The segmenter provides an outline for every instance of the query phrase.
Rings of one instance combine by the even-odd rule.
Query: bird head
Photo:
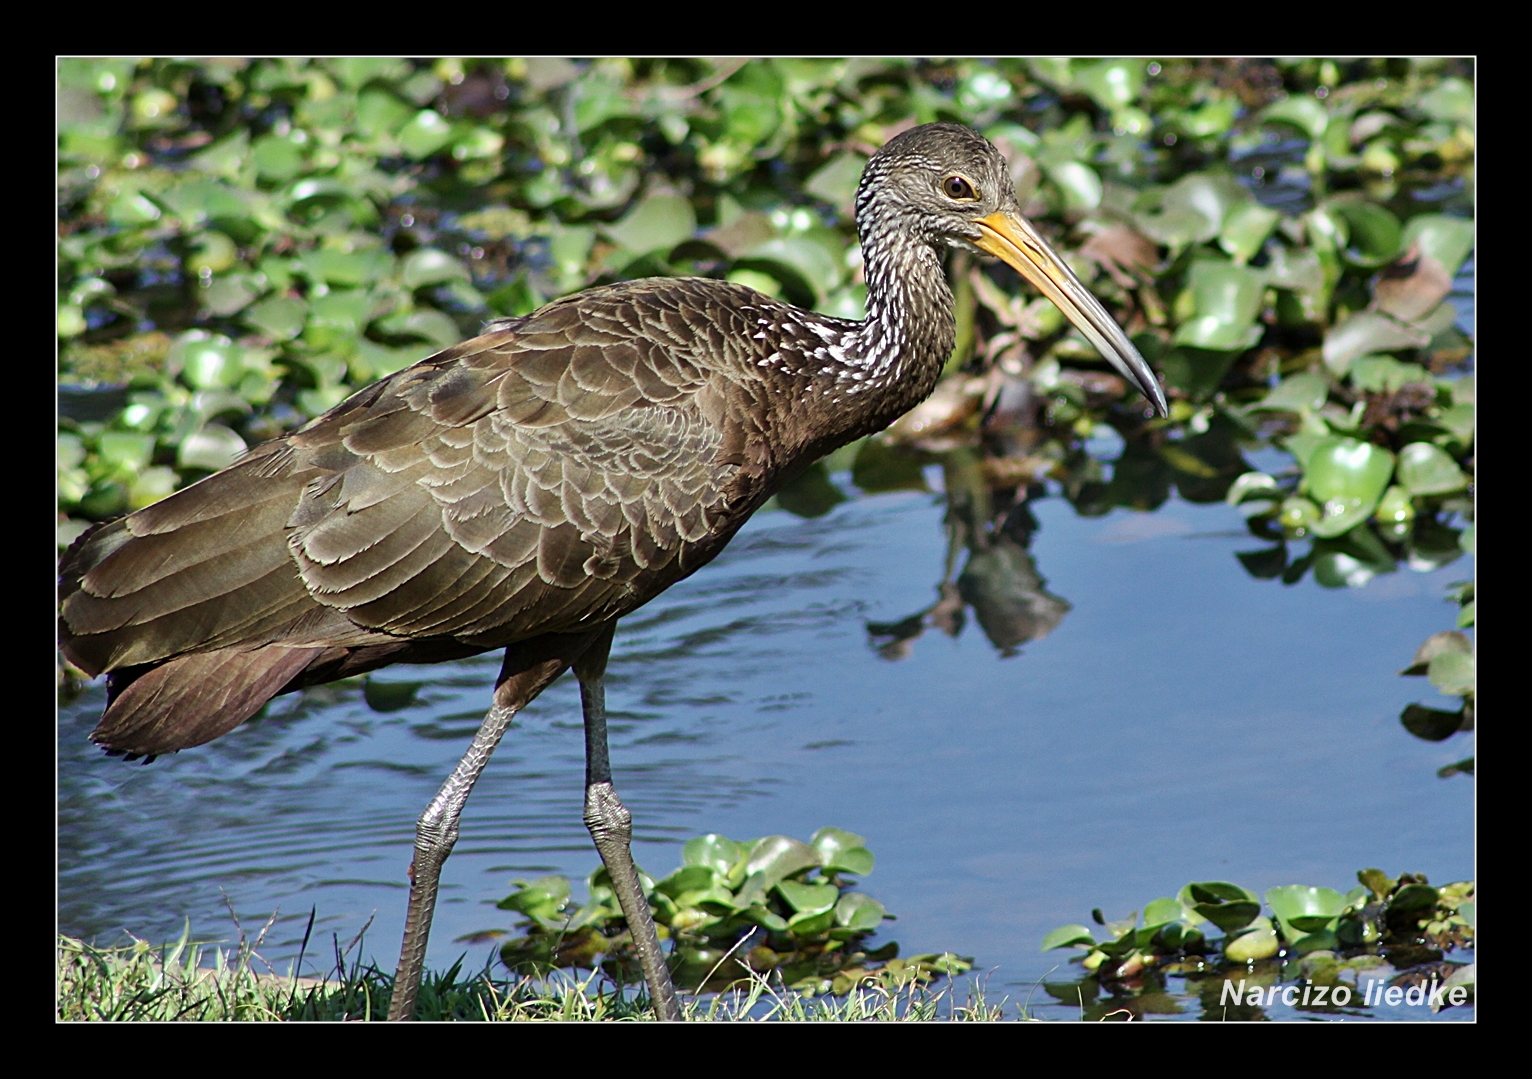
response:
[[[909,129],[888,142],[868,161],[855,202],[864,248],[877,232],[891,230],[934,247],[956,247],[998,257],[1018,271],[1064,313],[1106,360],[1147,397],[1161,416],[1168,413],[1164,394],[1154,374],[1122,329],[1030,222],[1022,216],[1006,159],[986,138],[966,126],[936,122]]]

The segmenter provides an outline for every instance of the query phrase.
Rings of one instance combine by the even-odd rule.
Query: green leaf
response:
[[[242,317],[244,322],[275,340],[288,340],[297,336],[302,330],[307,314],[307,304],[302,300],[294,297],[274,296],[260,302],[245,311]]]
[[[1394,393],[1406,384],[1430,384],[1430,376],[1426,369],[1418,364],[1402,363],[1390,356],[1367,355],[1352,360],[1349,364],[1349,378],[1356,389],[1374,393]]]
[[[1251,962],[1276,956],[1280,949],[1280,943],[1274,930],[1269,927],[1251,929],[1228,941],[1223,950],[1225,958],[1233,962]]]
[[[1218,236],[1231,209],[1252,201],[1252,196],[1233,178],[1223,174],[1198,172],[1185,176],[1148,199],[1151,210],[1135,213],[1134,219],[1139,229],[1152,239],[1175,248],[1206,241]]]
[[[835,919],[837,924],[852,931],[867,931],[877,929],[883,920],[886,910],[880,902],[862,893],[848,892],[840,897],[835,907]]]
[[[102,461],[112,466],[136,472],[146,467],[152,458],[156,440],[153,435],[107,431],[100,436],[97,446],[97,452]]]
[[[1219,244],[1237,264],[1244,265],[1261,250],[1266,239],[1281,218],[1280,212],[1252,201],[1235,205],[1227,214],[1219,232]]]
[[[406,287],[412,290],[428,285],[454,280],[468,280],[471,276],[462,262],[447,253],[431,248],[421,248],[414,251],[405,259],[401,269],[401,278]]]
[[[1100,204],[1103,192],[1103,186],[1099,174],[1089,166],[1079,161],[1070,160],[1044,164],[1049,179],[1058,187],[1064,198],[1066,213],[1084,213],[1093,210]]]
[[[807,884],[783,879],[776,884],[775,888],[793,910],[801,914],[816,914],[829,910],[835,906],[839,896],[839,890],[834,884]]]
[[[1359,195],[1348,193],[1329,200],[1324,206],[1328,211],[1342,217],[1348,226],[1349,243],[1346,254],[1351,261],[1366,267],[1376,267],[1395,258],[1401,251],[1402,230],[1398,219],[1387,209]]]
[[[427,158],[442,148],[452,139],[452,127],[441,115],[430,109],[422,109],[398,133],[400,145],[408,156],[416,160]]]
[[[1279,921],[1288,939],[1294,941],[1307,934],[1333,928],[1332,923],[1346,907],[1345,896],[1331,888],[1298,885],[1287,885],[1268,889],[1264,896]]]
[[[1331,537],[1343,534],[1372,514],[1387,487],[1394,466],[1393,455],[1382,447],[1348,438],[1333,437],[1324,439],[1308,454],[1302,486],[1321,503],[1322,518],[1314,525],[1314,533],[1322,537]]]
[[[1305,410],[1316,412],[1326,403],[1329,391],[1329,380],[1322,375],[1312,372],[1301,372],[1289,376],[1269,391],[1261,401],[1252,406],[1252,410],[1296,411]]]
[[[1181,919],[1185,912],[1180,899],[1164,897],[1152,901],[1145,907],[1143,919],[1145,929],[1152,930],[1171,922]]]
[[[1250,348],[1260,339],[1263,328],[1255,323],[1260,311],[1264,282],[1259,271],[1220,260],[1205,259],[1194,263],[1189,274],[1189,288],[1193,299],[1195,315],[1177,328],[1172,342],[1199,348],[1234,351]]]
[[[1428,910],[1436,905],[1440,897],[1438,890],[1424,883],[1410,883],[1401,888],[1389,898],[1388,905],[1390,911],[1417,911]]]
[[[1093,946],[1095,942],[1092,932],[1088,927],[1076,924],[1060,926],[1045,936],[1040,950],[1044,952],[1062,947],[1073,946]]]
[[[1423,214],[1412,218],[1405,224],[1401,245],[1406,250],[1413,244],[1419,244],[1420,254],[1432,257],[1443,266],[1449,276],[1456,274],[1474,244],[1475,221],[1438,214]]]
[[[1215,903],[1201,902],[1193,905],[1192,910],[1201,917],[1210,922],[1226,933],[1232,933],[1249,925],[1260,913],[1260,903],[1248,901],[1234,901]]]
[[[181,441],[177,454],[177,466],[182,469],[197,468],[213,472],[225,468],[247,449],[246,443],[239,435],[227,427],[217,424],[209,424]]]
[[[825,932],[835,924],[835,914],[832,908],[817,912],[806,911],[796,914],[787,920],[786,927],[789,932],[802,937],[811,937]]]
[[[865,837],[833,827],[822,827],[811,836],[810,844],[819,854],[823,865],[829,866],[842,851],[865,847]]]
[[[1395,888],[1397,881],[1384,874],[1382,870],[1375,868],[1369,868],[1357,872],[1357,879],[1378,899],[1385,899]]]
[[[1426,347],[1430,340],[1428,335],[1376,312],[1363,311],[1352,315],[1329,329],[1326,333],[1322,349],[1325,365],[1337,378],[1347,373],[1353,360],[1364,355],[1395,350]]]
[[[688,840],[683,849],[683,864],[690,866],[706,866],[721,875],[727,875],[745,852],[741,845],[715,832]]]
[[[711,890],[715,883],[715,872],[711,867],[700,865],[685,865],[656,883],[655,890],[674,899],[688,892]]]
[[[853,207],[853,200],[867,159],[858,154],[848,152],[839,154],[813,173],[803,185],[806,192],[835,206],[841,213],[849,215]]]
[[[745,867],[747,874],[761,873],[766,889],[789,876],[820,864],[820,857],[817,851],[800,841],[784,836],[778,835],[763,838],[755,844],[747,858]]]
[[[1445,652],[1432,658],[1429,663],[1427,673],[1430,682],[1442,693],[1449,696],[1462,696],[1475,692],[1475,660],[1471,654],[1460,652]]]
[[[1225,495],[1225,502],[1230,505],[1237,505],[1250,496],[1268,496],[1276,491],[1278,486],[1276,480],[1266,472],[1251,471],[1242,474],[1233,481]]]
[[[696,219],[690,201],[678,195],[656,194],[644,199],[620,221],[603,227],[610,238],[628,252],[635,255],[659,251],[667,252],[682,241],[691,238],[696,229]]]
[[[1328,124],[1328,115],[1323,105],[1317,100],[1305,93],[1286,97],[1269,105],[1258,115],[1261,123],[1280,122],[1293,125],[1312,139],[1318,139],[1324,134]]]
[[[1423,442],[1412,442],[1400,451],[1398,466],[1400,483],[1413,495],[1438,494],[1463,489],[1468,483],[1468,478],[1444,451],[1433,445]]]

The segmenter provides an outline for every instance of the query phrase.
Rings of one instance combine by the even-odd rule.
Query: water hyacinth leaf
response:
[[[1259,118],[1262,123],[1285,123],[1294,126],[1312,139],[1318,139],[1324,134],[1328,125],[1328,113],[1320,102],[1307,95],[1291,95],[1269,105],[1261,113]]]
[[[1475,405],[1471,402],[1463,402],[1443,411],[1437,418],[1436,422],[1449,431],[1458,439],[1465,442],[1471,441],[1474,433],[1475,421]]]
[[[256,304],[244,312],[242,319],[246,324],[277,341],[289,340],[301,333],[307,314],[307,304],[301,299],[284,296],[273,296]]]
[[[178,467],[185,469],[196,468],[211,472],[223,469],[244,453],[247,447],[243,439],[233,430],[218,424],[209,424],[185,438],[178,447],[177,458]]]
[[[98,440],[97,453],[102,461],[114,467],[136,472],[147,466],[153,455],[155,440],[152,435],[110,431],[102,434]]]
[[[1197,915],[1216,926],[1227,934],[1235,932],[1249,925],[1260,913],[1260,903],[1246,900],[1237,901],[1201,902],[1193,904],[1191,908]]]
[[[686,865],[656,883],[655,890],[674,899],[688,892],[707,891],[713,887],[715,882],[715,871],[710,867],[699,865]]]
[[[1410,218],[1404,227],[1401,243],[1405,249],[1417,244],[1421,254],[1432,258],[1443,267],[1449,277],[1456,274],[1473,246],[1475,230],[1474,221],[1437,214],[1423,214]]]
[[[787,920],[786,928],[789,932],[801,937],[815,936],[831,928],[835,921],[834,909],[827,909],[821,912],[804,912],[796,914]]]
[[[1223,954],[1230,961],[1247,963],[1270,958],[1278,954],[1281,945],[1273,928],[1266,927],[1252,929],[1228,941],[1224,946]]]
[[[445,312],[429,308],[418,308],[412,311],[396,313],[378,322],[378,329],[384,333],[395,336],[413,336],[423,338],[440,347],[446,347],[457,342],[462,337],[457,325]]]
[[[1152,901],[1145,907],[1143,918],[1145,928],[1152,930],[1169,923],[1180,920],[1184,915],[1185,911],[1179,899],[1168,897],[1162,897]]]
[[[237,259],[237,250],[234,241],[222,232],[209,230],[199,234],[186,261],[187,268],[195,274],[216,274],[228,269],[234,265]]]
[[[865,837],[835,827],[823,827],[816,831],[810,839],[810,844],[820,855],[824,865],[828,865],[843,850],[860,847],[865,847],[866,841]]]
[[[1442,694],[1450,696],[1461,696],[1471,694],[1475,691],[1475,660],[1471,654],[1460,652],[1446,652],[1432,658],[1426,672],[1430,681]]]
[[[399,143],[405,154],[416,160],[427,158],[445,146],[452,139],[452,126],[440,114],[430,109],[421,109],[398,133]]]
[[[1265,894],[1266,901],[1276,915],[1285,932],[1290,928],[1304,934],[1321,931],[1329,927],[1346,907],[1345,896],[1332,888],[1298,885],[1272,887]],[[1293,934],[1288,933],[1289,938],[1293,940]]]
[[[1322,375],[1312,372],[1301,372],[1289,376],[1269,391],[1263,399],[1252,407],[1253,410],[1296,411],[1305,410],[1317,412],[1327,401],[1329,390],[1329,381]]]
[[[1279,578],[1287,567],[1287,552],[1284,544],[1249,552],[1236,552],[1236,557],[1249,575],[1259,580],[1270,580]]]
[[[823,245],[803,236],[789,236],[770,239],[751,248],[744,257],[749,260],[779,263],[797,272],[814,290],[817,297],[823,298],[840,283],[842,267]]]
[[[801,914],[816,914],[830,910],[835,906],[839,896],[839,890],[834,884],[808,884],[783,879],[776,884],[776,890],[794,911]],[[695,870],[701,867],[688,867]]]
[[[1430,383],[1430,376],[1425,368],[1417,364],[1403,363],[1390,356],[1367,355],[1352,360],[1349,365],[1349,378],[1354,387],[1365,392],[1381,394],[1390,394],[1409,384]]]
[[[1056,185],[1063,196],[1066,212],[1082,213],[1094,210],[1101,202],[1103,191],[1102,181],[1097,173],[1085,163],[1071,160],[1047,165],[1046,170],[1049,179]]]
[[[824,868],[831,871],[840,871],[864,877],[873,871],[875,860],[871,852],[865,847],[852,847],[840,851],[831,858],[827,858],[824,863]]]
[[[756,843],[747,858],[745,866],[747,874],[762,873],[766,889],[787,877],[806,869],[819,866],[820,858],[818,852],[806,844],[786,836],[777,835],[763,838]]]
[[[1425,883],[1410,883],[1401,888],[1390,897],[1388,903],[1390,911],[1413,911],[1426,910],[1435,907],[1441,897],[1439,891]]]
[[[1309,248],[1291,248],[1275,245],[1266,268],[1267,282],[1270,286],[1289,290],[1307,292],[1322,289],[1324,285],[1324,272],[1319,256]]]
[[[1379,266],[1395,258],[1400,252],[1403,233],[1397,217],[1383,207],[1365,198],[1348,193],[1330,200],[1325,206],[1328,211],[1346,220],[1348,235],[1347,257],[1352,261],[1367,267]]]
[[[470,275],[467,269],[457,258],[434,248],[420,248],[410,253],[404,261],[400,276],[406,287],[412,290],[425,286],[455,280],[468,280]]]
[[[1407,524],[1415,518],[1415,509],[1409,493],[1404,488],[1392,484],[1384,494],[1374,514],[1374,518],[1383,523],[1397,525]]]
[[[208,334],[204,331],[190,331],[177,340],[167,356],[168,365],[181,372],[182,378],[195,389],[229,388],[238,385],[243,375],[242,349],[225,336]]]
[[[1278,486],[1276,480],[1266,472],[1252,471],[1239,475],[1230,486],[1225,496],[1226,504],[1237,505],[1247,498],[1274,492]]]
[[[1229,175],[1198,172],[1183,177],[1163,190],[1159,195],[1155,212],[1135,214],[1135,219],[1141,231],[1152,238],[1175,247],[1210,240],[1218,235],[1230,210],[1253,200],[1251,194]]]
[[[645,198],[628,214],[618,222],[603,227],[606,234],[626,251],[636,255],[657,251],[667,251],[683,241],[692,237],[696,230],[696,217],[690,202],[678,195],[656,194]]]
[[[1326,367],[1338,377],[1345,375],[1354,359],[1372,353],[1424,347],[1431,341],[1428,335],[1371,310],[1355,313],[1329,329],[1325,335],[1322,351]]]
[[[849,892],[840,897],[835,906],[835,920],[837,925],[856,932],[875,930],[880,926],[887,911],[879,901],[861,893]]]
[[[1060,927],[1047,934],[1044,938],[1040,950],[1044,952],[1058,948],[1072,946],[1092,947],[1095,943],[1092,931],[1086,926],[1073,924]]]
[[[1255,202],[1239,203],[1231,208],[1222,224],[1219,234],[1219,245],[1238,265],[1244,265],[1261,250],[1266,239],[1281,218],[1280,212]]]
[[[1451,77],[1443,80],[1420,96],[1419,107],[1435,120],[1453,123],[1472,124],[1475,113],[1475,97],[1473,85],[1459,78]]]
[[[386,251],[377,248],[355,251],[321,248],[305,252],[299,261],[303,271],[311,280],[337,286],[360,286],[385,275],[392,267],[392,256]]]
[[[1398,470],[1400,482],[1412,495],[1439,494],[1461,489],[1467,485],[1468,478],[1445,451],[1429,443],[1415,442],[1404,447],[1399,454]]]
[[[540,914],[545,916],[556,912],[570,897],[570,887],[568,879],[562,876],[550,875],[527,882],[516,882],[521,885],[518,891],[497,903],[497,908],[515,911],[535,917]]]
[[[704,866],[721,875],[726,875],[745,852],[741,845],[719,834],[710,833],[687,841],[683,848],[683,864],[690,866]]]
[[[867,158],[855,153],[842,153],[833,158],[809,177],[803,186],[806,192],[833,205],[843,214],[851,213],[854,196]]]
[[[1262,275],[1250,268],[1223,261],[1205,259],[1195,263],[1189,274],[1189,288],[1193,298],[1195,315],[1177,327],[1173,343],[1214,350],[1240,350],[1251,347],[1260,339],[1263,328],[1255,323],[1260,310],[1263,287]]]
[[[1373,513],[1393,473],[1394,464],[1393,455],[1386,449],[1354,439],[1335,437],[1324,440],[1309,453],[1302,486],[1321,503],[1321,519],[1312,526],[1316,534],[1325,537],[1340,536]]]

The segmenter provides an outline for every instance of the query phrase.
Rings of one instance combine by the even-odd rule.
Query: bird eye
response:
[[[943,180],[941,184],[941,189],[946,196],[957,201],[977,201],[978,195],[970,182],[965,178],[959,175],[952,175]]]

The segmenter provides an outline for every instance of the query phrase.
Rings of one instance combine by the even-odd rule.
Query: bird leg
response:
[[[439,886],[440,872],[457,839],[460,816],[469,794],[515,715],[568,668],[595,639],[594,633],[546,636],[508,647],[490,708],[469,749],[418,820],[414,860],[410,869],[411,889],[400,961],[396,971],[388,1018],[392,1021],[413,1020],[424,966],[424,959]],[[610,630],[605,630],[606,642],[610,643]]]
[[[586,740],[587,773],[584,820],[605,865],[632,937],[658,1018],[667,1022],[681,1019],[676,992],[662,952],[652,914],[631,855],[631,812],[622,804],[611,781],[604,693],[604,676],[616,622],[612,622],[573,665],[580,683]]]

